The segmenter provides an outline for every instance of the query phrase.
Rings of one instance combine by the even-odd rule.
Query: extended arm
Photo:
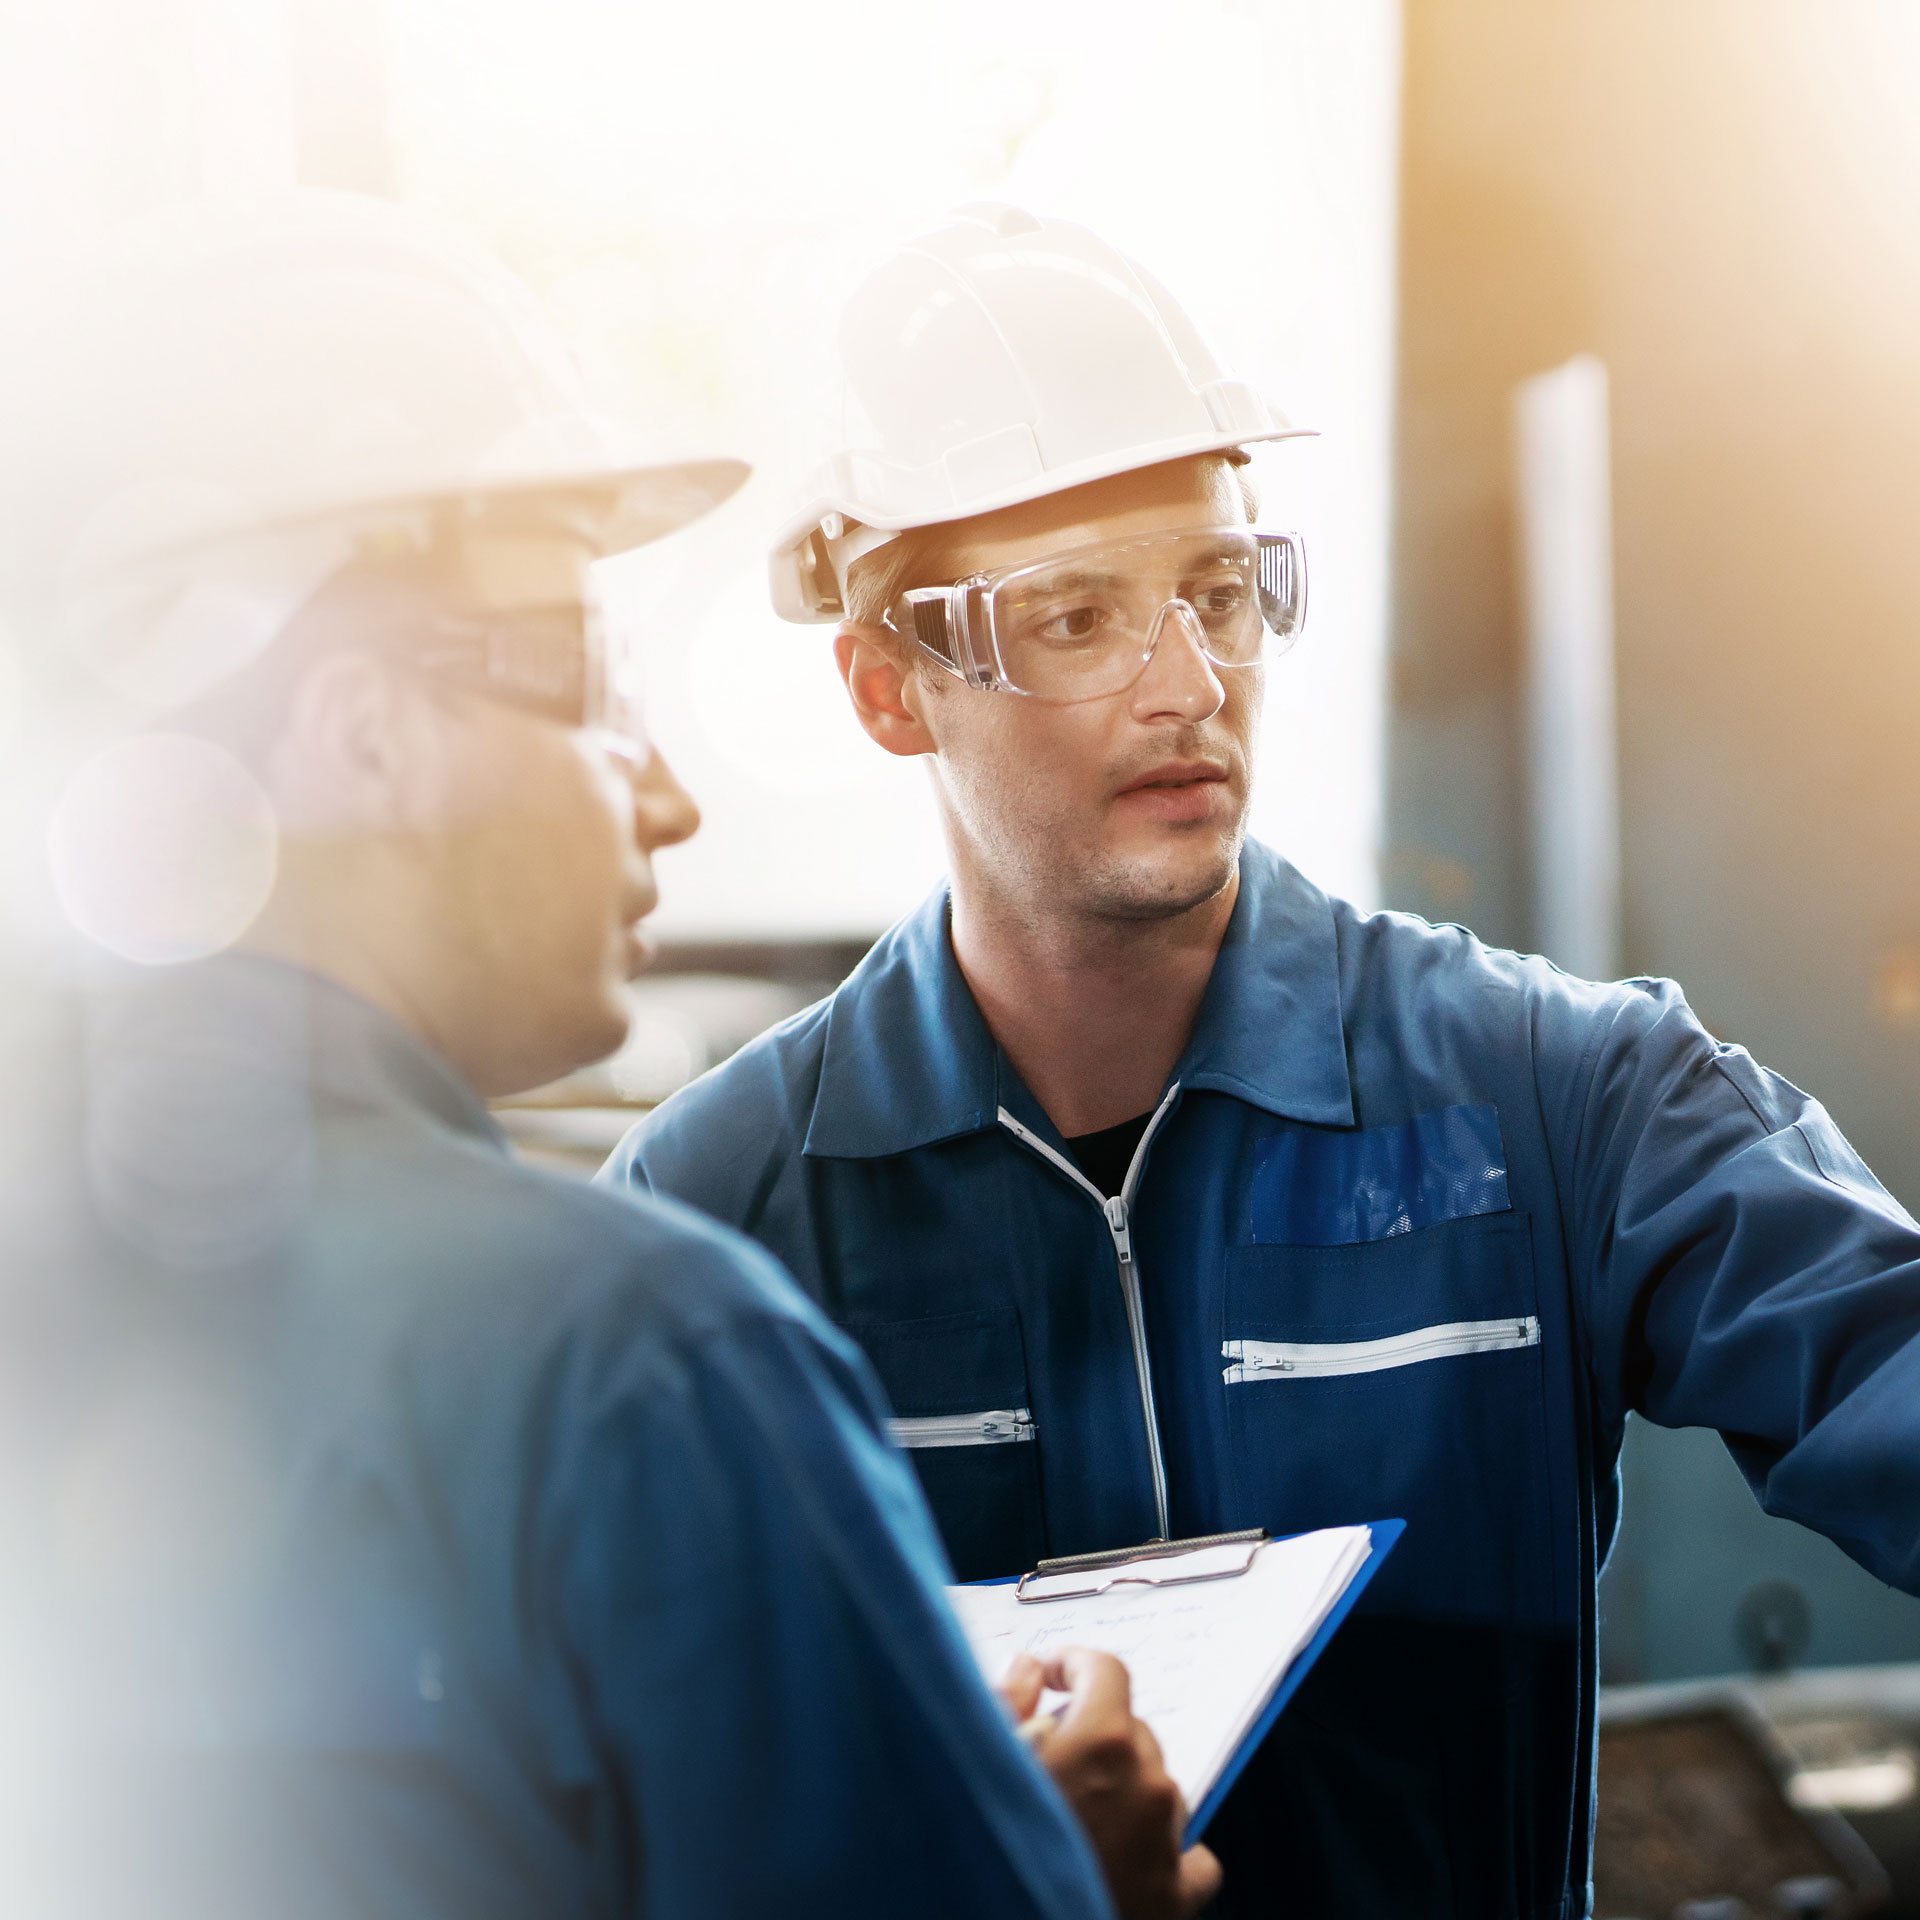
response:
[[[1593,1366],[1604,1416],[1616,1422],[1630,1407],[1661,1424],[1717,1427],[1766,1510],[1825,1532],[1883,1580],[1920,1592],[1920,1228],[1870,1174],[1818,1102],[1702,1031],[1672,987],[1636,991],[1595,1034],[1562,1112],[1565,1201],[1578,1277],[1584,1281]]]

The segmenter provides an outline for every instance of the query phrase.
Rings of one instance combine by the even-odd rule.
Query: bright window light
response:
[[[988,1],[962,11],[856,1],[830,16],[776,7],[646,10],[611,0],[389,0],[389,108],[402,193],[503,251],[547,295],[597,382],[654,452],[739,451],[758,469],[749,490],[709,524],[616,566],[609,594],[630,595],[651,626],[649,714],[659,740],[706,813],[701,837],[662,858],[661,933],[687,938],[869,935],[917,902],[944,866],[925,772],[880,753],[854,725],[832,667],[829,629],[784,626],[766,604],[764,546],[831,425],[830,346],[840,298],[887,249],[967,201],[994,198],[1085,222],[1161,274],[1229,364],[1325,437],[1268,451],[1255,468],[1271,522],[1306,533],[1314,589],[1307,640],[1273,677],[1255,829],[1327,886],[1372,902],[1380,809],[1398,68],[1398,7],[1204,0],[1183,8]]]

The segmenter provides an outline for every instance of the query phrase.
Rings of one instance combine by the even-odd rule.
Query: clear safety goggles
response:
[[[444,615],[436,620],[413,659],[431,674],[471,691],[600,735],[626,757],[643,764],[652,754],[644,714],[638,632],[630,622],[608,623],[593,607],[570,606],[489,616]]]
[[[1231,527],[1182,530],[1098,543],[1016,567],[978,574],[951,585],[907,590],[888,609],[885,623],[976,689],[1018,692],[1050,703],[1073,703],[1121,693],[1138,681],[1172,622],[1219,668],[1246,668],[1276,657],[1297,637],[1306,615],[1306,572],[1300,536]]]

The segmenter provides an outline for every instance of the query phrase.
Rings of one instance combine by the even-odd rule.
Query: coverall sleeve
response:
[[[1823,1532],[1884,1581],[1920,1593],[1920,1228],[1873,1176],[1816,1100],[1703,1031],[1671,983],[1640,982],[1618,990],[1610,1018],[1602,1017],[1562,1097],[1560,1175],[1577,1282],[1585,1287],[1590,1354],[1602,1418],[1615,1428],[1630,1408],[1661,1425],[1718,1428],[1765,1510]]]
[[[662,1916],[1035,1916],[1079,1920],[1111,1915],[1097,1863],[1072,1816],[985,1686],[941,1592],[947,1565],[912,1473],[884,1436],[878,1392],[859,1357],[780,1281],[795,1311],[744,1314],[671,1353],[636,1344],[598,1390],[570,1465],[563,1607],[591,1721],[626,1794],[633,1830],[621,1839],[634,1912]]]

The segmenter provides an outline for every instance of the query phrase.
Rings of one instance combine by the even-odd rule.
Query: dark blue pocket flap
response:
[[[1252,1244],[1339,1246],[1376,1241],[1448,1221],[1510,1210],[1506,1164],[1495,1106],[1460,1105],[1422,1115],[1396,1126],[1359,1130],[1291,1127],[1262,1142],[1257,1152],[1251,1192],[1249,1238]]]
[[[1018,1314],[1008,1306],[910,1320],[846,1325],[845,1329],[864,1348],[880,1378],[896,1414],[939,1416],[1028,1406],[1026,1369]]]

